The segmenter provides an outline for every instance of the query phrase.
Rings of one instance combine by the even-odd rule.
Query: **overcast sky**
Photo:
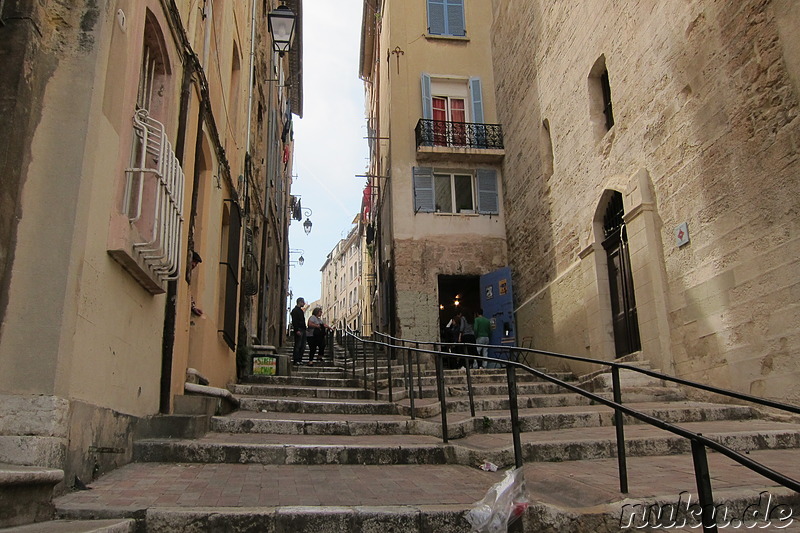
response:
[[[289,285],[295,298],[302,296],[309,303],[321,297],[320,270],[328,254],[340,239],[344,237],[352,226],[351,222],[359,211],[365,179],[354,176],[366,173],[368,158],[363,84],[358,75],[362,0],[303,0],[303,118],[294,121],[295,141],[293,194],[301,196],[302,207],[312,209],[313,228],[310,236],[304,233],[301,222],[292,221],[289,231],[289,248],[304,250],[304,266],[291,266]],[[295,261],[299,255],[292,253],[290,258]]]

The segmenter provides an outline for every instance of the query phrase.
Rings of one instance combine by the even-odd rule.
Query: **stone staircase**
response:
[[[257,376],[228,388],[239,401],[240,410],[210,419],[210,431],[198,438],[146,438],[135,442],[134,462],[95,481],[92,491],[74,492],[56,499],[57,514],[64,519],[130,518],[137,521],[139,532],[194,531],[411,531],[428,532],[469,531],[465,514],[503,474],[476,468],[488,462],[502,469],[514,464],[505,370],[471,370],[476,416],[471,416],[464,370],[445,370],[449,443],[442,443],[441,404],[437,398],[435,372],[425,369],[414,381],[414,414],[400,363],[392,362],[392,402],[388,392],[390,380],[385,356],[381,356],[376,376],[371,353],[349,355],[337,347],[335,360],[321,366],[295,368],[291,376]],[[524,519],[524,531],[618,531],[622,505],[675,497],[682,491],[695,492],[689,441],[626,416],[626,445],[631,483],[628,498],[618,493],[613,410],[525,373],[518,371],[518,399],[525,472],[532,502]],[[796,479],[800,477],[800,424],[777,420],[752,407],[690,400],[682,389],[651,380],[624,379],[623,402],[632,408],[713,438]],[[800,516],[799,496],[715,454],[709,454],[716,495],[740,506],[765,489]],[[589,376],[581,385],[611,399],[602,374]],[[579,383],[573,375],[550,374],[564,381]],[[364,387],[364,356],[368,391]]]

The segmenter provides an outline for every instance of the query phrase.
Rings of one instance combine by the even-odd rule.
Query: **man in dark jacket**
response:
[[[304,354],[306,343],[306,326],[304,310],[305,302],[302,297],[296,300],[296,305],[291,312],[292,330],[294,342],[293,353],[293,363],[297,365],[301,364]]]

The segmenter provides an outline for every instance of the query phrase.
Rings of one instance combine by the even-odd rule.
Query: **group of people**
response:
[[[328,332],[332,330],[325,322],[322,316],[322,307],[315,307],[307,322],[305,318],[305,302],[303,297],[296,299],[296,305],[291,312],[291,325],[292,335],[294,342],[292,363],[300,366],[303,362],[306,344],[310,347],[308,365],[313,366],[315,362],[315,353],[317,358],[316,362],[322,362]]]
[[[473,320],[469,320],[460,309],[442,330],[442,343],[451,343],[447,350],[457,354],[465,354],[484,357],[488,357],[489,353],[488,347],[490,340],[491,322],[483,316],[483,310],[479,308]],[[464,368],[467,364],[466,358],[455,358],[451,360],[451,368]],[[488,364],[484,361],[473,361],[472,368],[485,368]]]

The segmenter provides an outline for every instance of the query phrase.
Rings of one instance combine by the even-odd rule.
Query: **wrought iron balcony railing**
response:
[[[477,149],[504,149],[502,125],[498,124],[489,124],[439,121],[428,119],[420,119],[415,129],[416,143],[417,148],[424,147],[453,147]]]

